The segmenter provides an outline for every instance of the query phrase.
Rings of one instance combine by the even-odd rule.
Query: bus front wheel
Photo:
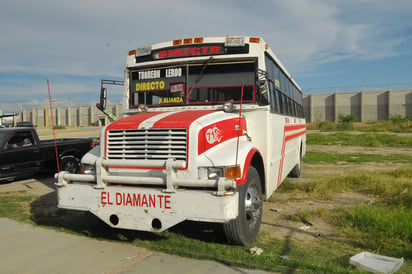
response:
[[[227,238],[230,243],[238,245],[247,245],[255,241],[259,231],[261,222],[263,201],[262,194],[262,189],[259,175],[256,169],[252,165],[249,169],[246,183],[238,186],[239,197],[238,216],[236,219],[230,221],[224,225],[224,230]]]

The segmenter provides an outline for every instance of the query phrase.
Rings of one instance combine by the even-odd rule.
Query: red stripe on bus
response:
[[[129,116],[121,119],[114,122],[109,125],[108,126],[106,131],[110,130],[114,130],[121,129],[119,130],[126,129],[137,129],[141,123],[155,116],[166,112],[147,112],[145,113],[141,113]]]
[[[281,152],[281,157],[279,165],[279,170],[278,175],[277,186],[278,188],[281,183],[281,179],[283,170],[283,165],[285,156],[286,138],[286,130],[284,130],[282,145]]]
[[[216,112],[217,111],[211,110],[200,110],[198,111],[185,111],[179,112],[169,115],[165,118],[161,119],[153,124],[153,128],[186,128],[188,129],[193,122],[201,117],[202,117],[208,114]]]
[[[294,139],[304,135],[306,132],[306,127],[305,123],[300,125],[285,125],[284,128],[283,140],[282,144],[281,153],[281,157],[279,165],[279,170],[278,174],[277,187],[281,184],[281,180],[283,171],[283,166],[284,162],[285,154],[286,143]],[[289,135],[285,135],[288,134],[286,133],[291,131],[300,130],[300,129],[305,129],[303,130]]]
[[[306,130],[299,132],[289,135],[285,137],[285,141],[287,142],[291,140],[301,136],[305,134],[306,132]]]
[[[242,171],[243,173],[241,178],[237,180],[236,181],[237,185],[244,184],[245,184],[247,180],[247,174],[249,173],[245,171],[248,171],[252,158],[256,152],[258,152],[259,151],[255,148],[254,148],[250,150],[246,158],[243,170]]]
[[[299,124],[297,125],[286,125],[284,126],[285,130],[286,131],[290,131],[295,130],[302,129],[306,128],[306,125],[304,124]]]

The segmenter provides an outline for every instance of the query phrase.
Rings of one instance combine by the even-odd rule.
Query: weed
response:
[[[318,163],[322,162],[331,164],[332,163],[345,163],[343,162],[352,163],[367,163],[371,162],[380,163],[412,163],[412,155],[399,155],[393,154],[389,155],[373,154],[353,153],[349,154],[344,154],[332,153],[313,151],[307,151],[304,158],[304,162],[309,163]]]
[[[411,247],[412,235],[412,211],[401,208],[388,208],[381,206],[359,205],[347,208],[341,210],[339,225],[342,229],[348,228],[357,230],[360,243],[372,249],[384,251],[386,254],[394,256],[412,258],[412,251]]]
[[[393,123],[395,124],[399,124],[407,122],[409,119],[406,117],[404,117],[400,115],[392,115],[389,120]]]
[[[350,131],[354,130],[354,126],[352,122],[342,122],[338,124],[336,129],[340,131]]]
[[[0,205],[0,217],[4,217],[14,219],[20,221],[26,221],[30,222],[30,213],[25,210],[26,209],[25,204],[26,204],[34,200],[36,197],[28,195],[24,192],[7,192],[1,194]]]
[[[54,128],[55,129],[59,130],[64,129],[66,129],[66,127],[61,125],[55,125]]]
[[[348,115],[340,114],[338,116],[338,121],[341,123],[349,123],[356,122],[357,120],[356,116],[352,115]]]
[[[412,147],[412,137],[408,136],[400,136],[389,134],[368,133],[362,134],[340,133],[323,134],[317,133],[311,133],[307,135],[307,144],[330,145],[342,145],[355,146],[378,147],[382,146],[395,147]]]
[[[347,116],[343,115],[339,120],[339,122],[321,121],[323,122],[313,122],[308,124],[307,127],[308,130],[317,130],[329,132],[339,130],[354,130],[364,132],[385,132],[408,133],[412,133],[412,117],[408,117],[404,118],[400,116],[393,116],[387,121],[378,121],[360,122],[356,122],[356,118],[351,117],[352,115]]]

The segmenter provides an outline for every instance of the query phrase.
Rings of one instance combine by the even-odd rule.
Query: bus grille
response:
[[[110,159],[141,160],[166,160],[170,158],[186,161],[187,153],[187,129],[129,129],[127,130],[111,130],[108,132],[107,145],[107,158]]]

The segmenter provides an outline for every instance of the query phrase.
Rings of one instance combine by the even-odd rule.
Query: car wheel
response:
[[[224,225],[224,230],[227,238],[230,243],[238,245],[247,245],[256,240],[260,227],[262,215],[262,207],[263,203],[261,181],[257,171],[252,165],[249,169],[247,177],[247,181],[244,185],[239,185],[239,194],[238,217],[235,219],[230,221]]]
[[[72,156],[64,158],[61,161],[60,167],[61,171],[67,171],[70,173],[78,173],[80,169],[80,165],[79,160],[75,157]]]

